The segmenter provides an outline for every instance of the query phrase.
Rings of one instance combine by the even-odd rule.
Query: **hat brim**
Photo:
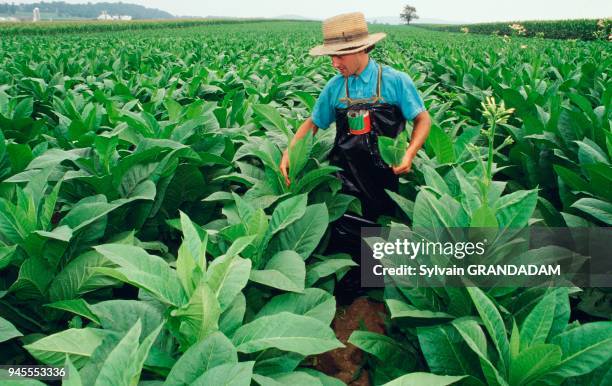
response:
[[[368,35],[367,37],[354,41],[335,44],[320,45],[313,48],[308,52],[312,56],[337,55],[342,55],[355,53],[363,50],[375,44],[386,37],[386,33],[381,32]]]

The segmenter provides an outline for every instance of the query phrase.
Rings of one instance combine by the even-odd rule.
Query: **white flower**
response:
[[[523,35],[527,32],[526,31],[525,27],[520,24],[517,23],[509,25],[510,30],[511,29],[519,35]]]
[[[501,101],[498,105],[496,102],[494,97],[486,97],[485,102],[481,102],[483,116],[491,123],[501,124],[506,123],[511,114],[516,110],[513,108],[506,108],[504,101]]]

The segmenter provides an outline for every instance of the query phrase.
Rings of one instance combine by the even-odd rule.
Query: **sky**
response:
[[[157,8],[179,16],[210,16],[255,17],[272,17],[284,15],[298,15],[309,18],[321,19],[345,12],[361,11],[370,19],[387,16],[398,16],[405,3],[416,7],[417,13],[421,18],[460,22],[478,22],[524,20],[583,18],[597,18],[612,17],[612,1],[600,0],[506,0],[502,1],[486,0],[392,0],[355,0],[349,1],[329,0],[179,0],[122,0],[127,3],[134,3],[153,8]],[[101,2],[93,0],[64,0],[69,3]],[[36,1],[21,0],[1,1],[0,2],[31,3]],[[104,0],[108,2],[118,2],[118,0]]]

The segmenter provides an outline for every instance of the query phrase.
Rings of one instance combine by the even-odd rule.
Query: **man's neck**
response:
[[[365,69],[369,63],[369,55],[366,54],[364,59],[360,66],[357,70],[354,75],[357,76],[359,76]]]

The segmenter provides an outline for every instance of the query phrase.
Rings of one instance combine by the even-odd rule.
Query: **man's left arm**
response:
[[[413,129],[409,145],[404,156],[401,164],[392,168],[396,175],[400,174],[407,173],[411,170],[413,160],[419,149],[421,149],[425,142],[429,134],[431,125],[431,119],[429,113],[425,110],[418,114],[413,120]]]

